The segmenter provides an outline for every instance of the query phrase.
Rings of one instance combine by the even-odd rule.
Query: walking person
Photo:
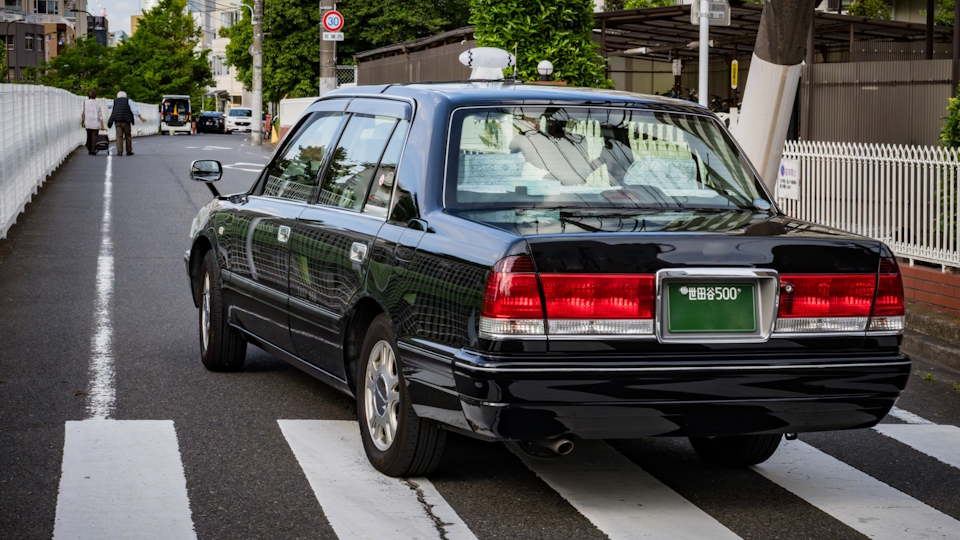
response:
[[[104,128],[101,108],[96,100],[97,90],[90,90],[88,93],[88,99],[84,104],[82,115],[82,126],[86,129],[87,139],[86,146],[90,155],[96,155],[96,141],[99,130]]]
[[[116,122],[116,140],[118,156],[122,156],[124,151],[124,140],[127,155],[133,155],[132,146],[131,127],[135,122],[135,116],[139,116],[141,122],[146,120],[139,114],[139,110],[134,111],[136,105],[127,98],[127,94],[121,90],[114,101],[112,112],[107,123],[109,128]]]

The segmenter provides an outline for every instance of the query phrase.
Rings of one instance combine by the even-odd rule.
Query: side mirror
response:
[[[221,179],[222,173],[222,166],[220,162],[215,160],[196,160],[191,163],[190,176],[192,180],[204,182],[215,182]]]

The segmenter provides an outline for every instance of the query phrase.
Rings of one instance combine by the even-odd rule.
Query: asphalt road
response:
[[[188,180],[188,165],[195,158],[219,159],[227,168],[218,189],[226,193],[246,190],[269,157],[269,149],[250,146],[245,135],[198,135],[137,139],[134,156],[93,157],[76,151],[46,183],[0,248],[0,539],[52,538],[103,537],[232,539],[247,538],[631,538],[960,538],[960,386],[960,374],[920,361],[898,408],[910,413],[887,419],[878,429],[802,435],[799,441],[784,442],[770,463],[752,469],[726,470],[703,465],[684,438],[585,443],[565,460],[525,462],[505,446],[453,436],[439,470],[428,478],[403,483],[372,474],[356,440],[355,405],[351,400],[257,348],[250,346],[244,371],[230,374],[209,373],[200,365],[196,310],[189,295],[182,259],[192,218],[210,196],[205,186]],[[107,421],[88,420],[98,380],[105,380],[113,393]],[[106,336],[108,372],[97,366],[98,336]],[[105,176],[110,167],[109,220],[104,221]],[[112,523],[119,528],[89,533],[88,522]],[[104,261],[104,223],[109,223],[109,266]],[[125,522],[141,527],[120,533]]]

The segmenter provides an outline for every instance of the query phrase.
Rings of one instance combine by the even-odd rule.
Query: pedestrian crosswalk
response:
[[[54,539],[133,538],[196,539],[177,434],[173,421],[89,420],[67,423],[54,532]],[[363,451],[356,421],[279,419],[282,439],[301,469],[277,474],[303,474],[336,538],[342,539],[370,538],[476,540],[478,536],[458,512],[456,493],[447,492],[449,499],[427,478],[394,479],[381,475],[370,466]],[[702,509],[656,477],[658,471],[602,441],[580,441],[572,455],[545,461],[517,453],[517,459],[609,539],[673,538],[697,540],[741,538],[728,520]],[[848,528],[869,538],[960,538],[960,517],[933,507],[801,440],[784,441],[771,459],[752,468],[752,472],[834,519],[836,528]],[[882,444],[901,445],[933,457],[950,470],[960,469],[960,428],[903,416],[907,424],[882,424],[873,429],[885,436]]]

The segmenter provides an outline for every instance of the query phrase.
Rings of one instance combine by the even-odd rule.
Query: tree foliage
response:
[[[344,60],[352,59],[352,54],[393,44],[438,34],[469,25],[470,0],[344,0],[338,4],[338,9],[343,13],[345,21],[344,33],[346,40],[338,45],[338,56]]]
[[[954,0],[936,0],[934,17],[936,26],[937,25],[952,27],[954,26]],[[926,10],[920,10],[920,13],[925,16],[926,14]]]
[[[605,62],[598,52],[598,45],[592,40],[593,16],[593,2],[589,0],[471,0],[472,21],[478,46],[496,47],[517,53],[518,77],[524,80],[535,80],[539,77],[536,68],[539,61],[548,60],[554,65],[553,78],[575,86],[612,87],[612,82],[605,76]]]
[[[111,75],[114,49],[98,44],[91,33],[76,39],[71,46],[65,48],[45,66],[46,71],[41,80],[44,85],[65,89],[75,94],[84,95],[91,90],[96,90],[100,96],[116,95],[115,81]]]
[[[184,94],[199,99],[205,87],[214,83],[207,59],[207,51],[197,52],[195,48],[201,38],[201,31],[188,10],[186,0],[160,0],[157,6],[145,14],[138,26],[137,32],[115,48],[106,47],[96,43],[91,34],[77,40],[54,58],[46,67],[46,73],[43,77],[44,84],[66,89],[78,95],[95,88],[101,97],[114,97],[119,90],[125,91],[132,100],[158,104],[164,94]]]
[[[950,148],[955,148],[960,147],[960,98],[954,97],[948,99],[948,105],[946,111],[948,115],[942,118],[945,122],[939,138],[942,146]],[[960,88],[958,86],[957,95],[960,96]]]
[[[850,5],[846,9],[849,15],[889,20],[891,17],[890,9],[883,0],[856,0]]]

